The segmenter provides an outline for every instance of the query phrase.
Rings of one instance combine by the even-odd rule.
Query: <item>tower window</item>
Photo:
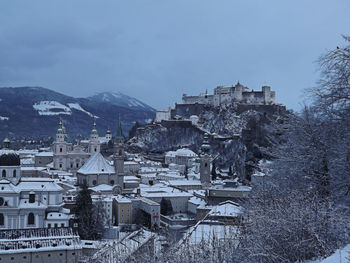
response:
[[[111,180],[110,183],[112,185],[114,185],[114,180]]]
[[[2,177],[5,178],[6,176],[6,170],[2,170]]]
[[[60,152],[64,151],[62,150],[64,149],[60,148]]]
[[[205,163],[205,167],[209,166],[207,165],[209,164]]]
[[[97,148],[94,148],[94,151],[97,152]]]
[[[29,203],[34,203],[35,201],[35,195],[36,194],[32,193],[30,194],[29,195]]]
[[[4,224],[4,216],[1,212],[0,214],[0,226],[3,226]]]
[[[79,163],[76,163],[76,168],[80,167],[79,166]]]
[[[33,213],[29,213],[28,216],[28,225],[34,225],[35,223],[35,218]]]
[[[16,177],[16,170],[14,170],[13,173],[13,177]]]

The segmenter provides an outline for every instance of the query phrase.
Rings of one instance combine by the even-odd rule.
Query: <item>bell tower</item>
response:
[[[119,114],[118,123],[117,132],[114,144],[114,157],[113,155],[115,171],[117,176],[117,184],[122,188],[120,189],[124,189],[124,155],[125,157],[124,148],[124,138],[121,123],[120,116]]]
[[[210,151],[210,147],[208,139],[208,135],[209,134],[205,133],[202,146],[201,145],[200,164],[200,180],[203,186],[207,186],[209,185],[211,181],[210,176],[210,166],[211,160]]]
[[[98,132],[96,126],[96,119],[94,118],[93,128],[92,128],[90,136],[89,145],[89,153],[92,154],[96,152],[100,152],[100,145]]]
[[[68,146],[66,140],[67,136],[66,133],[62,120],[60,120],[58,130],[57,128],[56,136],[56,140],[53,145],[54,158],[54,168],[57,169],[64,170],[67,168],[66,159],[68,148]]]

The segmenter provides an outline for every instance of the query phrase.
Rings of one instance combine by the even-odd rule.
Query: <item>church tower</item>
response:
[[[90,135],[89,146],[89,153],[92,154],[96,152],[100,152],[100,145],[98,132],[96,126],[96,119],[94,119],[94,122],[92,130]]]
[[[105,137],[108,142],[112,140],[112,135],[110,129],[108,128],[106,132],[106,133]]]
[[[117,132],[114,144],[114,157],[113,155],[114,162],[115,172],[117,176],[117,184],[121,187],[121,191],[124,187],[124,138],[120,119],[120,115],[119,115]]]
[[[59,125],[59,127],[56,133],[56,139],[53,145],[53,150],[54,156],[53,161],[54,159],[54,168],[57,169],[65,170],[67,167],[66,159],[68,148],[68,144],[66,141],[67,136],[63,124],[62,120],[60,120]]]
[[[207,186],[209,185],[211,181],[210,176],[210,166],[211,160],[210,151],[210,147],[208,139],[208,135],[209,134],[205,133],[203,143],[201,147],[200,162],[200,180],[203,186]]]

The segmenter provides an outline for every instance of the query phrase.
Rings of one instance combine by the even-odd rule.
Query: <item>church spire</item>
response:
[[[91,136],[96,135],[98,135],[98,132],[96,126],[96,119],[94,116],[94,119],[93,128],[91,132]]]

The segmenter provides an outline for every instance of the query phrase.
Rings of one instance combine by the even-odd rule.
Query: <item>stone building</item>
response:
[[[69,216],[68,218],[69,210],[63,208],[63,199],[62,201],[63,189],[55,183],[53,179],[45,178],[41,178],[21,177],[20,158],[14,151],[9,149],[9,144],[5,141],[5,149],[0,150],[0,169],[1,173],[0,188],[0,229],[16,229],[52,227],[68,227]]]
[[[73,146],[72,143],[70,143],[64,127],[62,121],[60,121],[59,127],[56,133],[56,139],[53,145],[53,168],[60,170],[67,171],[75,174],[78,169],[82,167],[90,156],[91,152],[86,150],[82,146],[78,145]],[[99,145],[94,141],[95,135],[95,131],[97,134],[95,124],[91,134],[90,140],[91,144],[89,150],[93,149],[93,152],[99,151]]]
[[[267,86],[263,86],[261,91],[255,91],[248,88],[242,85],[238,82],[235,86],[231,86],[227,87],[223,86],[219,86],[214,89],[214,94],[208,94],[207,90],[205,94],[201,94],[197,96],[190,96],[183,94],[182,100],[183,104],[195,104],[195,103],[211,105],[217,107],[226,104],[238,103],[247,104],[253,104],[270,105],[275,104],[275,92],[271,91],[271,87]]]
[[[125,156],[122,129],[120,120],[119,118],[118,127],[114,149],[113,162],[112,166],[98,151],[94,152],[90,158],[86,162],[77,172],[77,179],[79,184],[86,184],[91,187],[103,184],[115,186],[118,186],[119,190],[115,189],[116,192],[121,192],[124,188],[124,160]]]

